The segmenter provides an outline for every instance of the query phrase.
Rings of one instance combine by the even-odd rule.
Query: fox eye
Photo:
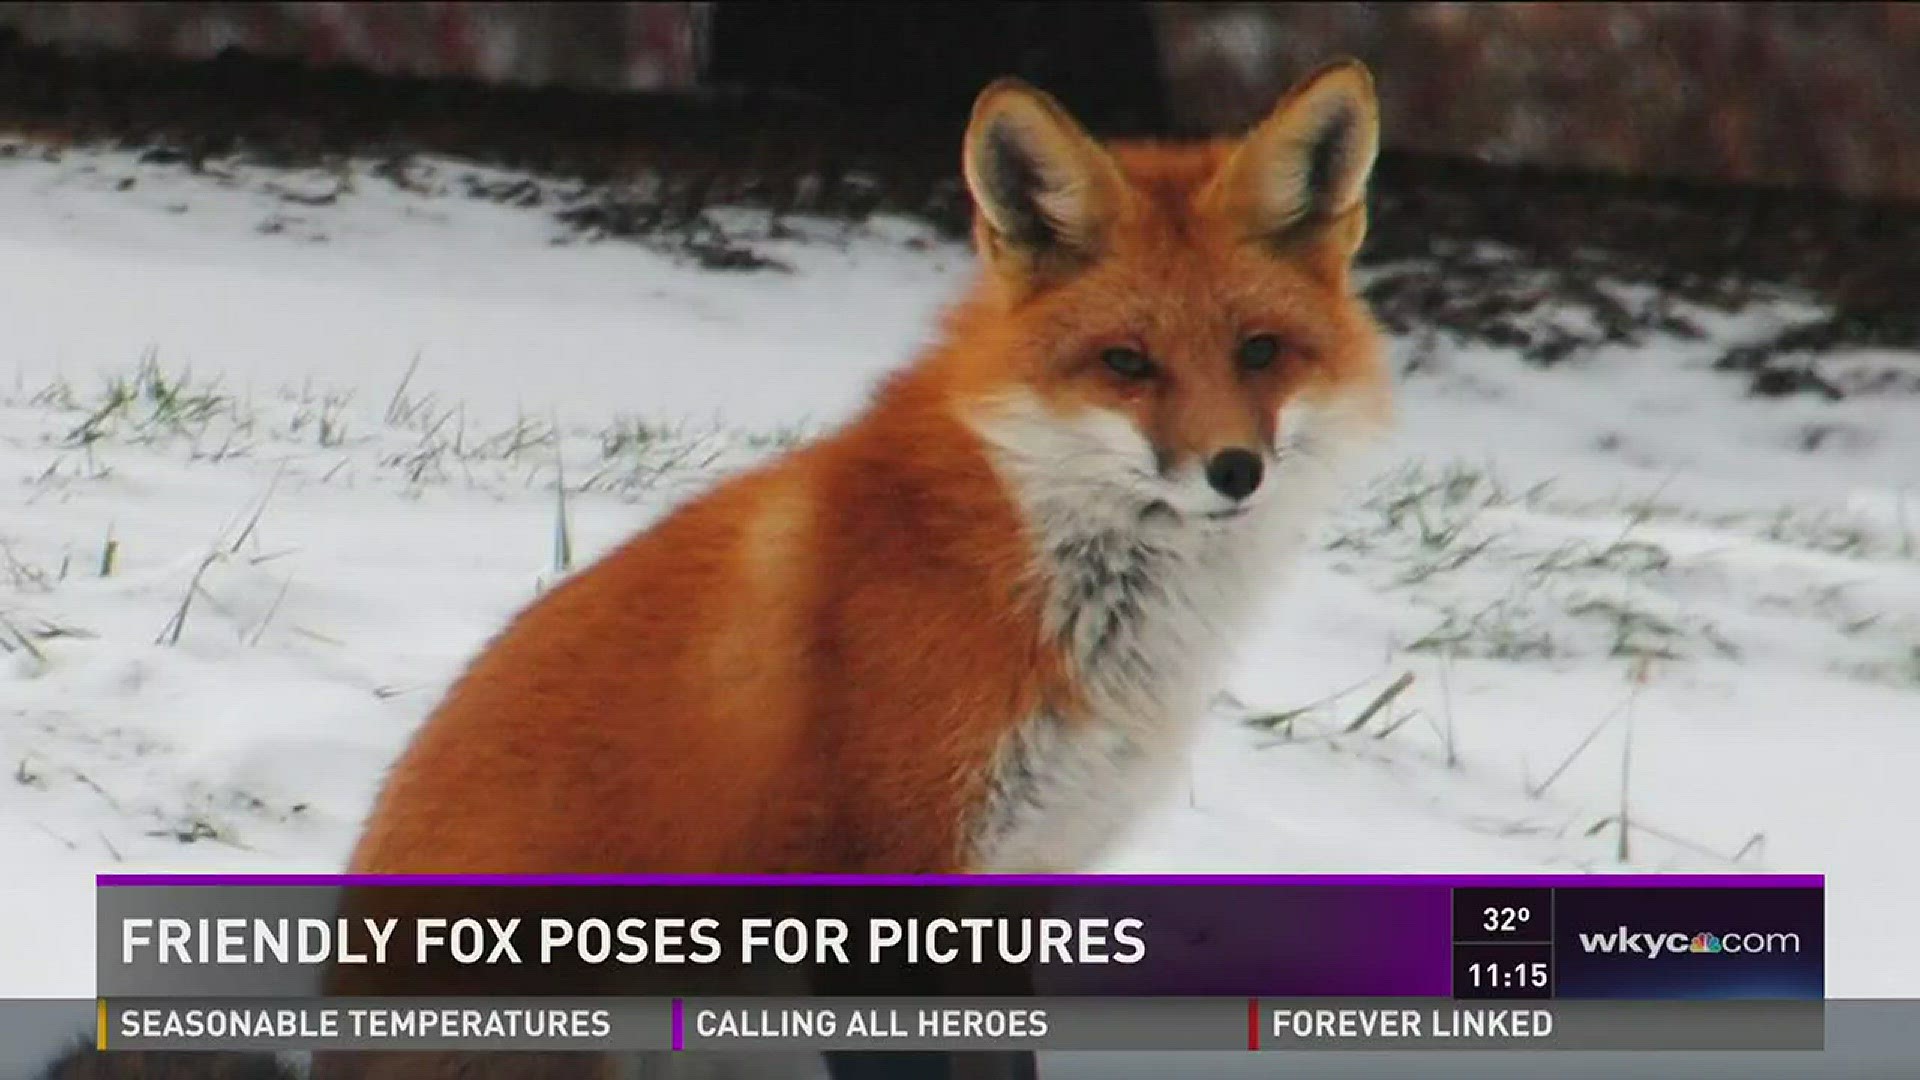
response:
[[[1242,369],[1252,371],[1268,369],[1280,355],[1283,347],[1276,336],[1269,334],[1260,334],[1248,338],[1241,342],[1236,351],[1236,361]]]
[[[1129,379],[1146,379],[1155,374],[1156,368],[1150,358],[1140,351],[1122,347],[1106,348],[1100,355],[1102,362],[1116,374]]]

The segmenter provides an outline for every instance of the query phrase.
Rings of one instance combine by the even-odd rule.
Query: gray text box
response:
[[[1439,999],[1260,999],[1260,1049],[1275,1051],[1359,1050],[1817,1050],[1824,1047],[1824,1001],[1458,1001]]]
[[[1248,1001],[1241,998],[1042,998],[1031,999],[923,998],[834,998],[828,999],[706,998],[685,1001],[685,1049],[742,1049],[949,1050],[1141,1049],[1190,1050],[1245,1048]]]
[[[256,999],[110,999],[106,1006],[106,1048],[110,1050],[451,1050],[504,1051],[548,1050],[603,1051],[667,1049],[672,1046],[672,1001],[658,998],[420,998],[340,998],[268,1001]],[[243,1024],[248,1034],[234,1033]]]

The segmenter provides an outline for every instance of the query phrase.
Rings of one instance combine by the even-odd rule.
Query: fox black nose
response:
[[[1206,467],[1207,480],[1215,490],[1232,499],[1242,500],[1254,492],[1262,481],[1263,463],[1259,456],[1245,449],[1233,448],[1218,452],[1209,461]]]

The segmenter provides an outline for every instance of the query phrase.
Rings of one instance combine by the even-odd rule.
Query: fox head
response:
[[[955,376],[975,427],[1027,479],[1070,499],[1216,528],[1276,500],[1292,475],[1319,470],[1387,415],[1387,383],[1375,326],[1349,284],[1349,266],[1366,230],[1365,187],[1378,146],[1377,102],[1366,68],[1351,60],[1323,67],[1288,92],[1268,117],[1239,139],[1180,145],[1101,145],[1051,97],[1016,80],[994,82],[979,96],[965,137],[963,171],[977,208],[974,239],[984,267],[982,283],[956,317]]]

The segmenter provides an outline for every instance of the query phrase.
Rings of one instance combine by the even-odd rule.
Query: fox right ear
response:
[[[1052,97],[1015,79],[1004,78],[988,86],[977,99],[965,138],[962,170],[979,212],[974,233],[983,258],[998,269],[1024,276],[1070,269],[1098,255],[1123,193],[1123,183],[1113,160]]]

